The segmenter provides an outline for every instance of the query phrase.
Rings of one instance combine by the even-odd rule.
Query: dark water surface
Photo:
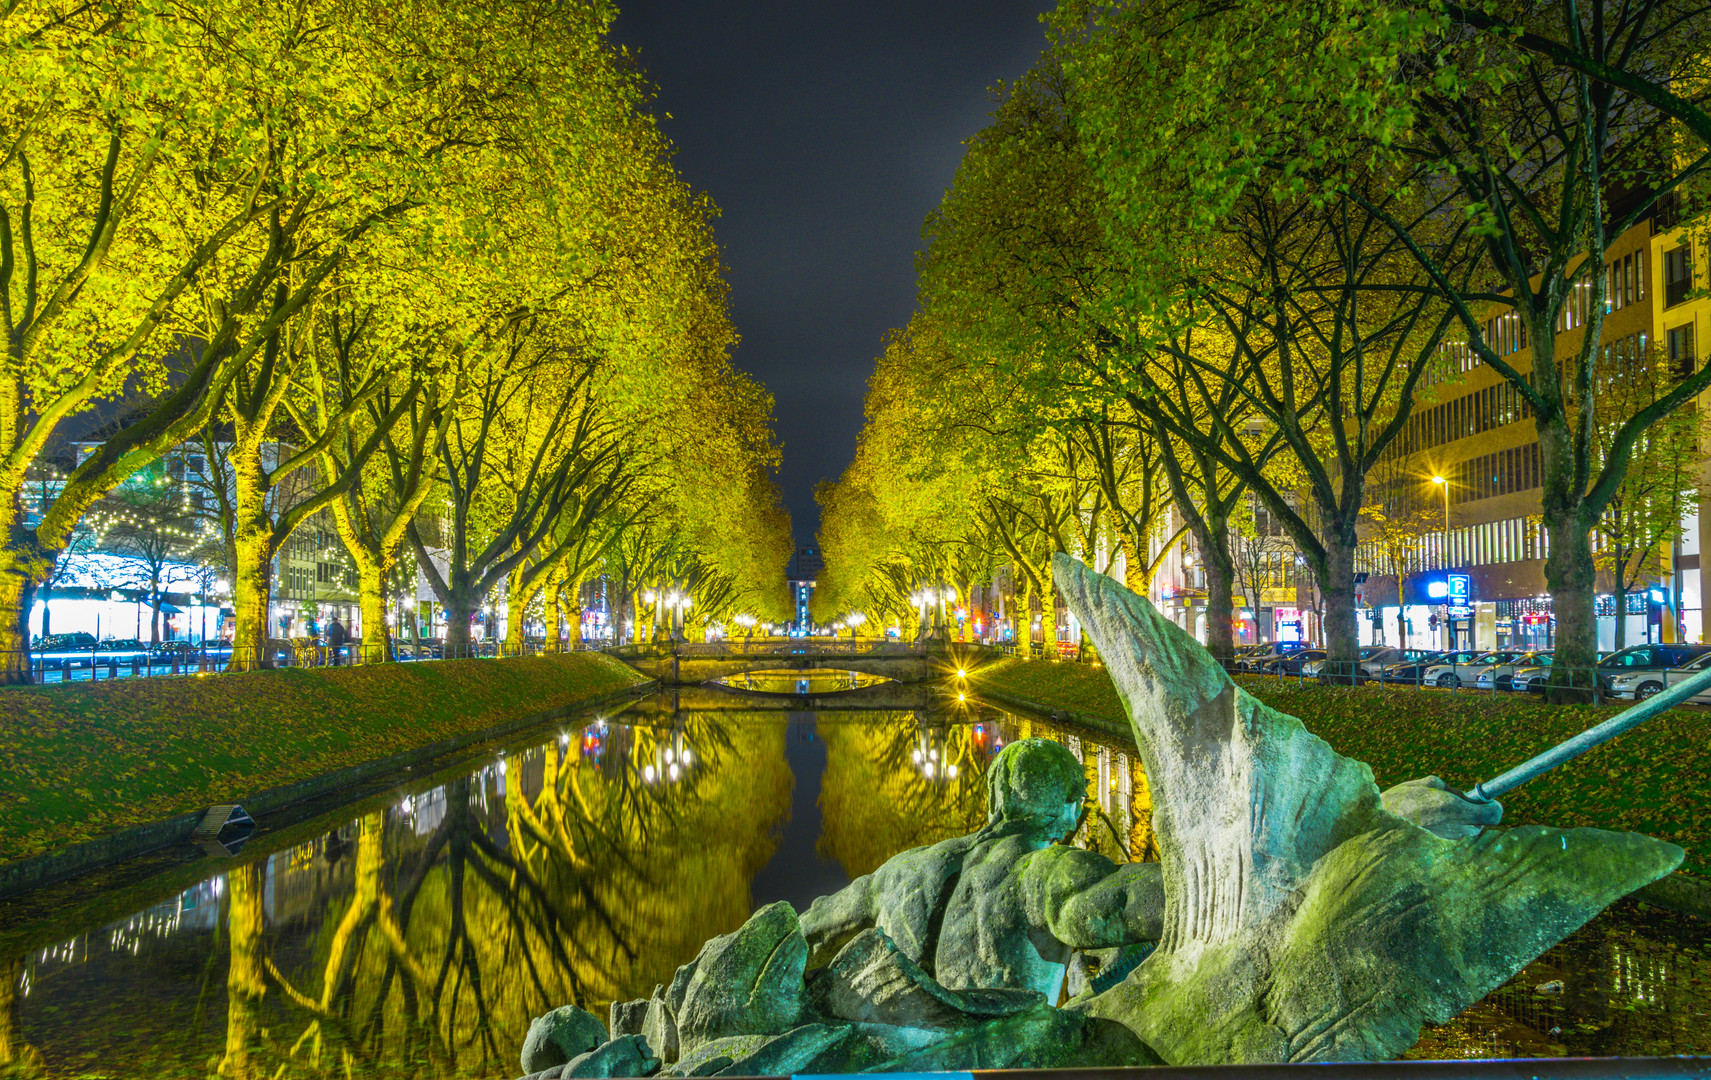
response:
[[[1090,732],[983,709],[848,712],[684,711],[662,695],[611,716],[569,720],[460,765],[255,839],[236,857],[178,865],[150,880],[64,898],[57,914],[12,904],[0,929],[0,1077],[514,1077],[529,1018],[571,1001],[603,1014],[608,1002],[646,996],[710,937],[736,928],[755,907],[783,898],[800,908],[902,850],[971,831],[984,821],[983,773],[1003,744],[1032,735],[1062,740],[1083,760],[1090,783],[1089,813],[1075,840],[1119,859],[1153,857],[1148,785],[1131,748]],[[1706,924],[1626,904],[1600,918],[1454,1022],[1426,1033],[1413,1057],[1600,1055],[1711,1052],[1711,940]]]

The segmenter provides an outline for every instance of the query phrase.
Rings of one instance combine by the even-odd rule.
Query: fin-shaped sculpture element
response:
[[[1063,554],[1054,559],[1054,580],[1104,660],[1128,713],[1154,796],[1154,824],[1162,854],[1166,909],[1161,945],[1125,982],[1076,1008],[1123,1022],[1170,1064],[1384,1059],[1412,1046],[1423,1023],[1443,1022],[1486,994],[1616,899],[1670,872],[1683,858],[1679,847],[1636,834],[1528,827],[1450,841],[1385,810],[1368,766],[1338,754],[1295,719],[1267,707],[1237,687],[1207,651],[1138,595]]]

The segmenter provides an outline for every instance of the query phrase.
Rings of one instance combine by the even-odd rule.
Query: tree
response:
[[[1629,463],[1596,528],[1595,564],[1609,575],[1615,610],[1614,648],[1627,647],[1626,597],[1638,588],[1669,573],[1668,548],[1682,532],[1683,517],[1697,495],[1697,481],[1703,459],[1700,440],[1701,418],[1692,407],[1674,411],[1654,424],[1629,448]],[[1601,468],[1607,455],[1616,452],[1623,418],[1635,415],[1672,390],[1682,374],[1655,346],[1640,351],[1624,344],[1606,348],[1595,393],[1604,419],[1593,433],[1594,465]]]
[[[223,276],[234,286],[210,313],[207,335],[191,344],[166,334],[213,266],[241,246],[253,251],[296,194],[346,170],[327,127],[302,131],[291,147],[302,154],[289,177],[268,132],[278,115],[268,108],[287,99],[310,112],[325,111],[328,86],[301,58],[300,23],[281,21],[239,3],[197,11],[148,2],[103,9],[34,3],[9,6],[0,42],[0,84],[8,88],[0,122],[0,327],[5,333],[7,374],[0,397],[0,503],[9,509],[0,556],[0,680],[29,682],[23,637],[35,590],[50,574],[82,515],[106,492],[204,424],[233,373],[232,361],[261,340],[248,320],[284,269],[278,259],[233,257]],[[137,383],[153,392],[149,408],[74,467],[30,524],[20,516],[20,491],[66,425]],[[362,206],[345,223],[358,229],[372,207]],[[275,58],[271,70],[252,67],[255,55]]]
[[[1294,547],[1262,507],[1251,496],[1239,504],[1233,518],[1231,548],[1234,584],[1242,591],[1247,604],[1255,613],[1256,621],[1261,610],[1269,605],[1267,593],[1288,586],[1291,578],[1290,569],[1294,559]]]
[[[1711,160],[1703,50],[1711,10],[1699,3],[1647,0],[1617,8],[1529,3],[1502,8],[1450,3],[1383,8],[1332,0],[1279,11],[1274,5],[1187,2],[1163,12],[1105,3],[1066,3],[1059,9],[1058,32],[1075,43],[1074,73],[1088,89],[1083,120],[1117,205],[1146,203],[1167,174],[1194,224],[1212,223],[1254,188],[1285,199],[1311,191],[1319,201],[1353,203],[1382,223],[1405,247],[1453,313],[1473,355],[1508,380],[1534,421],[1541,447],[1547,582],[1558,627],[1553,696],[1580,696],[1595,658],[1594,565],[1588,538],[1619,488],[1633,448],[1646,430],[1711,385],[1711,369],[1699,371],[1618,423],[1610,450],[1595,467],[1593,442],[1608,244],[1667,197],[1699,187]],[[1422,217],[1386,208],[1356,182],[1375,167],[1404,167],[1445,213]],[[1445,262],[1429,241],[1446,219],[1472,222],[1480,247],[1480,272],[1469,277]],[[1187,32],[1207,45],[1187,55],[1174,35]],[[1532,362],[1512,356],[1516,325]]]
[[[1424,479],[1411,471],[1406,457],[1401,452],[1394,452],[1380,459],[1374,470],[1371,503],[1362,509],[1363,529],[1366,545],[1374,557],[1374,563],[1393,579],[1397,604],[1397,645],[1405,648],[1408,642],[1407,601],[1407,578],[1426,569],[1433,536],[1441,537],[1447,524],[1432,504],[1420,497]]]
[[[150,643],[161,642],[161,612],[165,585],[193,580],[186,563],[204,536],[202,524],[188,506],[185,488],[159,463],[137,474],[108,494],[90,513],[94,546],[135,561],[150,608]]]

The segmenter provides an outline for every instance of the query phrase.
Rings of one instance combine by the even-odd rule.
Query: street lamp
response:
[[[1443,527],[1441,557],[1441,567],[1447,571],[1449,564],[1449,543],[1450,527],[1449,523],[1450,485],[1446,477],[1435,474],[1431,479],[1432,483],[1441,488],[1443,499]],[[1451,649],[1455,649],[1455,627],[1450,618],[1449,598],[1446,591],[1444,624],[1448,635],[1448,642]]]
[[[1442,489],[1443,505],[1443,536],[1441,552],[1441,566],[1447,568],[1449,564],[1449,502],[1450,488],[1449,481],[1443,475],[1435,475],[1431,477],[1431,482]]]

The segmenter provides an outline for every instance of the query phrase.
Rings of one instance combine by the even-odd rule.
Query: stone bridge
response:
[[[924,643],[902,643],[886,640],[810,641],[797,638],[622,646],[605,650],[646,676],[657,679],[663,685],[690,685],[753,671],[824,669],[855,671],[890,678],[906,684],[922,683],[933,677],[936,668],[935,657],[942,658],[942,647],[935,649]]]

